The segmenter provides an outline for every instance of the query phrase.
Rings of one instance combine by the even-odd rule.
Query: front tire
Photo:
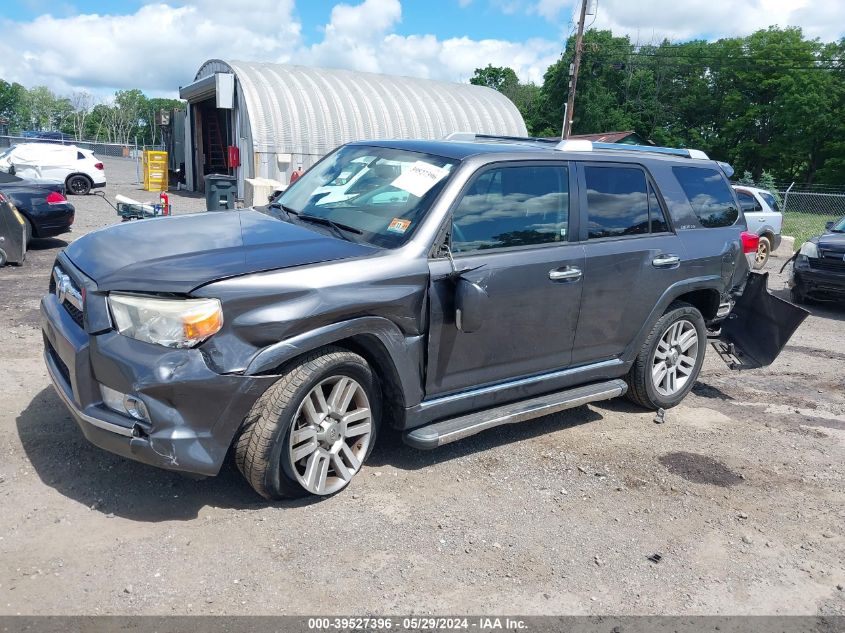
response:
[[[235,449],[236,462],[240,471],[259,494],[268,499],[311,495],[326,496],[334,494],[346,487],[372,451],[380,418],[380,390],[374,373],[362,357],[340,348],[328,347],[305,356],[286,372],[255,404],[247,417]]]
[[[86,195],[90,192],[93,182],[86,176],[78,174],[68,177],[66,183],[66,190],[75,195]]]
[[[758,248],[755,257],[753,267],[756,271],[762,269],[768,261],[771,253],[771,239],[765,236],[759,236]]]
[[[678,405],[694,386],[702,367],[706,348],[706,331],[703,317],[698,309],[686,303],[675,301],[657,322],[643,345],[627,378],[629,388],[627,394],[630,400],[648,409],[667,409]]]

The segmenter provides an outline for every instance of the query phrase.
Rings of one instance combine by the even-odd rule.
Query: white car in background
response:
[[[51,180],[65,183],[66,191],[78,195],[86,195],[94,188],[106,186],[104,166],[91,150],[83,149],[73,145],[59,145],[52,143],[22,143],[13,146],[0,153],[0,170],[25,179]]]
[[[753,268],[762,269],[767,262],[772,251],[780,246],[783,217],[777,200],[773,194],[767,190],[743,185],[733,185],[746,220],[748,232],[756,233],[759,237],[758,249],[754,259]]]

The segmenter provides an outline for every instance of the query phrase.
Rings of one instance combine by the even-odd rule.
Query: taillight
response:
[[[5,196],[0,191],[0,204],[2,204],[6,202],[7,200]]]
[[[49,204],[59,204],[66,203],[67,199],[61,193],[53,191],[46,198],[46,202]]]
[[[104,166],[103,163],[99,162],[95,164],[94,167],[99,170],[104,170]]]
[[[759,242],[759,237],[757,234],[743,231],[741,234],[741,238],[744,254],[757,253]]]

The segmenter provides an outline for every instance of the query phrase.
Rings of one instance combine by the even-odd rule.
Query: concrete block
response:
[[[244,184],[244,203],[246,207],[258,206],[267,204],[268,198],[274,191],[284,189],[285,185],[279,181],[260,177],[259,178],[245,179]]]
[[[789,258],[794,254],[795,246],[795,237],[782,235],[780,246],[771,254],[777,257]]]

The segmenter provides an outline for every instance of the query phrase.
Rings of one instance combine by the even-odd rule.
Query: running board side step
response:
[[[621,378],[609,381],[587,385],[464,415],[460,417],[444,420],[415,429],[404,434],[403,439],[405,443],[415,448],[427,450],[436,448],[494,427],[521,422],[583,405],[592,402],[612,399],[627,393],[627,385]]]

